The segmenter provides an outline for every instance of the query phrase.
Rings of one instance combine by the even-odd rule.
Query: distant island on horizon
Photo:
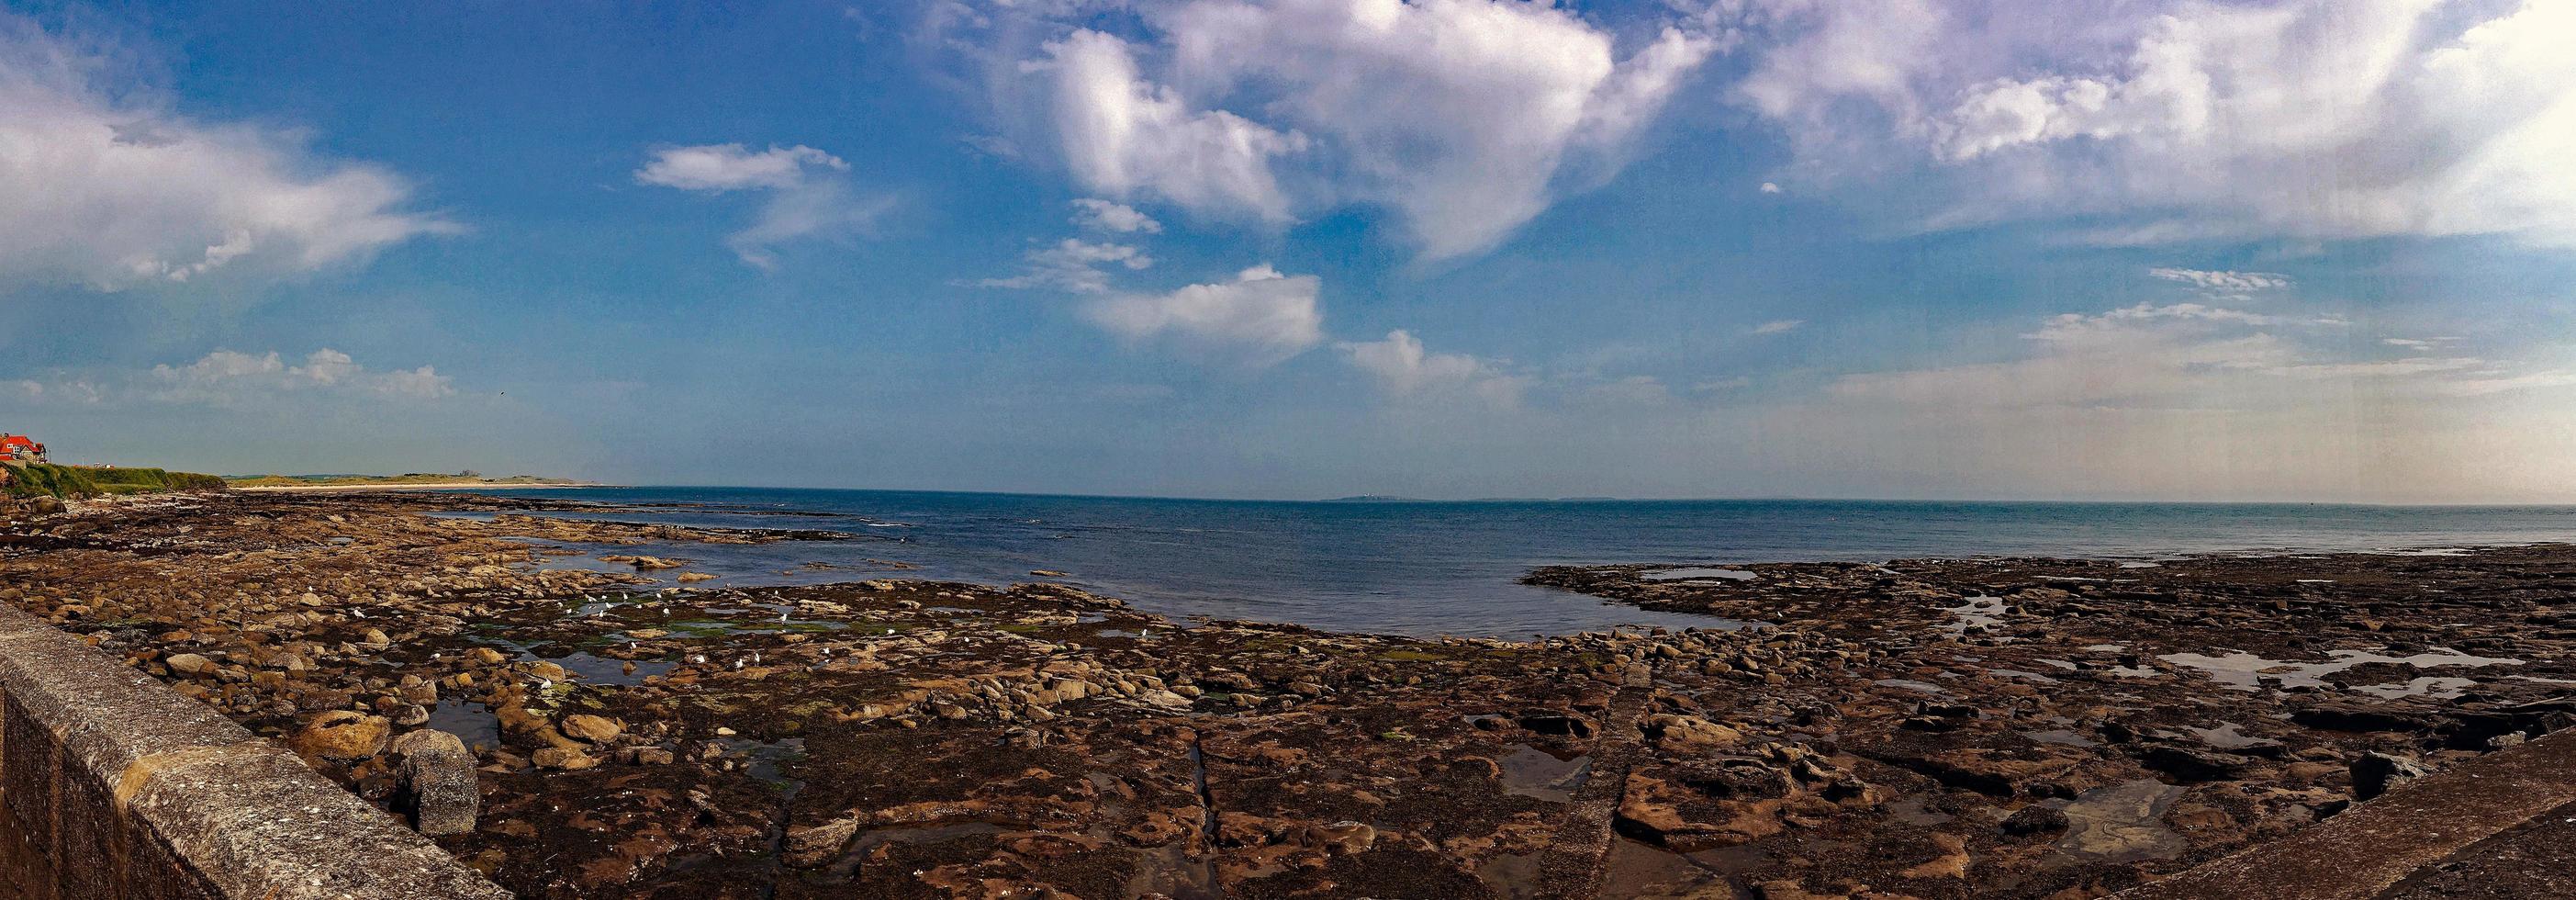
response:
[[[1624,498],[1604,496],[1549,497],[1484,497],[1450,500],[1390,495],[1355,495],[1327,499],[1319,502],[1344,503],[1480,503],[1503,502],[1617,502]]]

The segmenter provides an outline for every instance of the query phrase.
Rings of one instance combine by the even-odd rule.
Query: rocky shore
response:
[[[0,511],[0,595],[282,742],[524,897],[2092,897],[2318,822],[2404,778],[2576,722],[2575,548],[2158,561],[1964,560],[1538,570],[1529,581],[1655,609],[1712,614],[1712,628],[1514,642],[1329,634],[1280,625],[1166,619],[1057,583],[986,586],[887,577],[818,586],[705,588],[687,566],[692,544],[852,540],[842,533],[631,525],[582,517],[610,506],[455,495],[199,494]]]

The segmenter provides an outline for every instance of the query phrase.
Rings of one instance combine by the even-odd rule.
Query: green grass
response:
[[[42,496],[77,497],[187,490],[219,490],[227,485],[223,479],[209,475],[170,472],[156,468],[99,468],[36,464],[7,469],[10,479],[5,491],[9,496],[25,497]]]

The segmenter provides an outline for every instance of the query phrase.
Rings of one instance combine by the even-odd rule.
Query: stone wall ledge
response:
[[[511,896],[393,817],[368,804],[306,766],[297,756],[31,615],[0,605],[0,892],[30,900],[108,900],[114,898],[237,900],[498,900]]]
[[[2381,796],[2298,832],[2115,895],[2114,900],[2363,900],[2376,897],[2415,873],[2465,852],[2481,841],[2576,801],[2576,728],[2474,758],[2429,776],[2413,779]]]

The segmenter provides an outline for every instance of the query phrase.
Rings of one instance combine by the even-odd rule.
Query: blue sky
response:
[[[2547,0],[2107,1],[2030,6],[1962,0],[1523,3],[1516,0],[935,0],[860,4],[8,4],[0,17],[0,429],[37,434],[67,459],[222,471],[525,471],[644,483],[743,483],[1234,496],[1801,496],[2576,501],[2576,168],[2576,12]]]

